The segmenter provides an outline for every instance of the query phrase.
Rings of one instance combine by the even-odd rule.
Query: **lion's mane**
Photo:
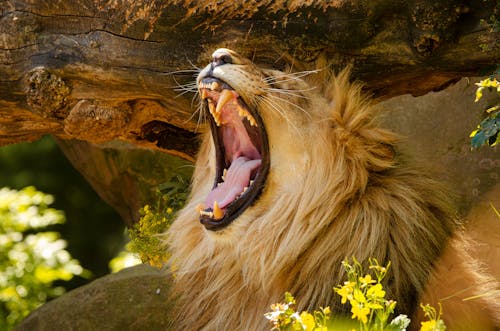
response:
[[[435,262],[439,257],[456,227],[448,192],[438,183],[421,171],[407,167],[395,151],[397,136],[376,126],[374,109],[363,95],[359,84],[349,82],[347,70],[336,76],[311,79],[308,84],[317,88],[300,89],[308,94],[306,98],[294,99],[293,94],[288,94],[287,100],[274,99],[273,104],[262,102],[257,107],[264,121],[270,140],[271,168],[266,186],[259,199],[226,230],[210,233],[200,223],[196,207],[212,188],[215,170],[213,165],[214,147],[209,132],[204,136],[193,179],[191,198],[169,230],[168,241],[172,253],[171,264],[175,279],[173,293],[177,306],[175,316],[177,330],[264,330],[269,328],[263,315],[272,303],[281,301],[286,290],[298,298],[298,309],[311,309],[329,305],[341,308],[332,288],[343,282],[345,276],[340,262],[353,256],[362,261],[372,257],[383,263],[392,262],[390,277],[386,285],[387,297],[397,300],[400,311],[410,313],[414,310]],[[275,109],[290,109],[286,115]],[[297,107],[290,107],[289,102],[297,103]]]

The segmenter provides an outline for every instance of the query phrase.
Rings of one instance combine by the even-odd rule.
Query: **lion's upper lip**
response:
[[[256,113],[251,111],[236,91],[226,83],[214,77],[206,77],[200,80],[198,87],[202,98],[206,103],[211,115],[210,120],[213,138],[216,149],[216,176],[214,185],[204,202],[198,207],[201,222],[210,230],[220,230],[229,224],[247,208],[261,192],[269,168],[267,139],[260,116]]]

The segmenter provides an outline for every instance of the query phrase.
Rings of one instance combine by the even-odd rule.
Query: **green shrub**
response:
[[[495,146],[500,142],[500,102],[498,97],[495,103],[489,106],[485,111],[486,116],[477,127],[470,135],[471,141],[472,148],[478,148],[484,145]],[[482,98],[484,90],[495,90],[500,98],[500,84],[495,77],[489,77],[476,84],[477,86],[475,102],[479,101]]]
[[[65,250],[66,242],[60,238],[58,233],[53,231],[39,231],[51,225],[65,223],[64,212],[48,207],[54,200],[52,196],[38,191],[33,187],[28,187],[19,191],[6,188],[0,189],[0,330],[10,329],[18,323],[32,311],[47,301],[64,293],[64,287],[54,286],[54,282],[59,280],[68,281],[75,275],[84,275],[85,271],[75,259]]]
[[[140,220],[132,227],[128,231],[131,241],[126,245],[124,250],[110,262],[110,269],[114,272],[137,263],[133,255],[138,255],[141,261],[155,267],[162,267],[167,261],[169,256],[166,245],[163,244],[162,239],[160,235],[166,231],[175,218],[177,211],[183,207],[187,198],[187,192],[188,182],[181,176],[174,176],[167,182],[159,186],[157,194],[158,199],[154,205],[145,205],[140,211]]]

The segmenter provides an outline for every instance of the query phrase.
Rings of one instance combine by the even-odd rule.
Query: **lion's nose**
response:
[[[229,64],[233,63],[233,60],[231,54],[229,50],[224,48],[220,48],[222,49],[217,49],[212,55],[212,67],[221,66],[219,65]]]

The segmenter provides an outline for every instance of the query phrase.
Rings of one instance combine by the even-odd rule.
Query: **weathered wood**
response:
[[[418,95],[441,89],[463,77],[489,72],[499,61],[499,32],[491,29],[500,9],[497,1],[415,0],[287,1],[147,0],[132,1],[124,0],[26,1],[0,0],[0,145],[35,140],[48,133],[58,137],[66,154],[105,200],[118,209],[128,224],[137,219],[137,208],[150,196],[146,189],[139,189],[141,196],[130,196],[141,180],[126,181],[130,169],[114,170],[122,163],[115,152],[128,154],[124,149],[113,149],[107,142],[121,141],[135,148],[153,150],[193,161],[197,145],[198,114],[193,103],[192,83],[198,70],[207,63],[213,50],[219,47],[233,48],[263,66],[296,71],[331,67],[335,70],[353,62],[353,75],[366,83],[366,88],[381,99],[408,93]]]
[[[325,64],[338,67],[354,61],[356,77],[363,80],[376,96],[385,97],[406,93],[417,95],[442,88],[463,76],[476,75],[498,63],[498,32],[491,32],[487,21],[498,5],[495,0],[482,2],[414,0],[340,1],[327,4],[317,0],[309,3],[276,1],[235,1],[220,3],[216,1],[106,1],[102,0],[52,1],[8,1],[0,3],[0,143],[5,144],[36,139],[48,133],[64,138],[73,138],[94,142],[122,139],[148,148],[158,148],[191,160],[197,145],[190,140],[171,146],[167,141],[171,139],[170,129],[158,144],[151,142],[153,123],[168,123],[183,130],[173,136],[195,131],[197,116],[192,117],[191,94],[179,96],[178,85],[191,82],[196,69],[204,65],[215,48],[222,46],[232,47],[254,59],[257,63],[282,69],[292,66],[300,70],[314,68],[318,59],[326,59]]]

